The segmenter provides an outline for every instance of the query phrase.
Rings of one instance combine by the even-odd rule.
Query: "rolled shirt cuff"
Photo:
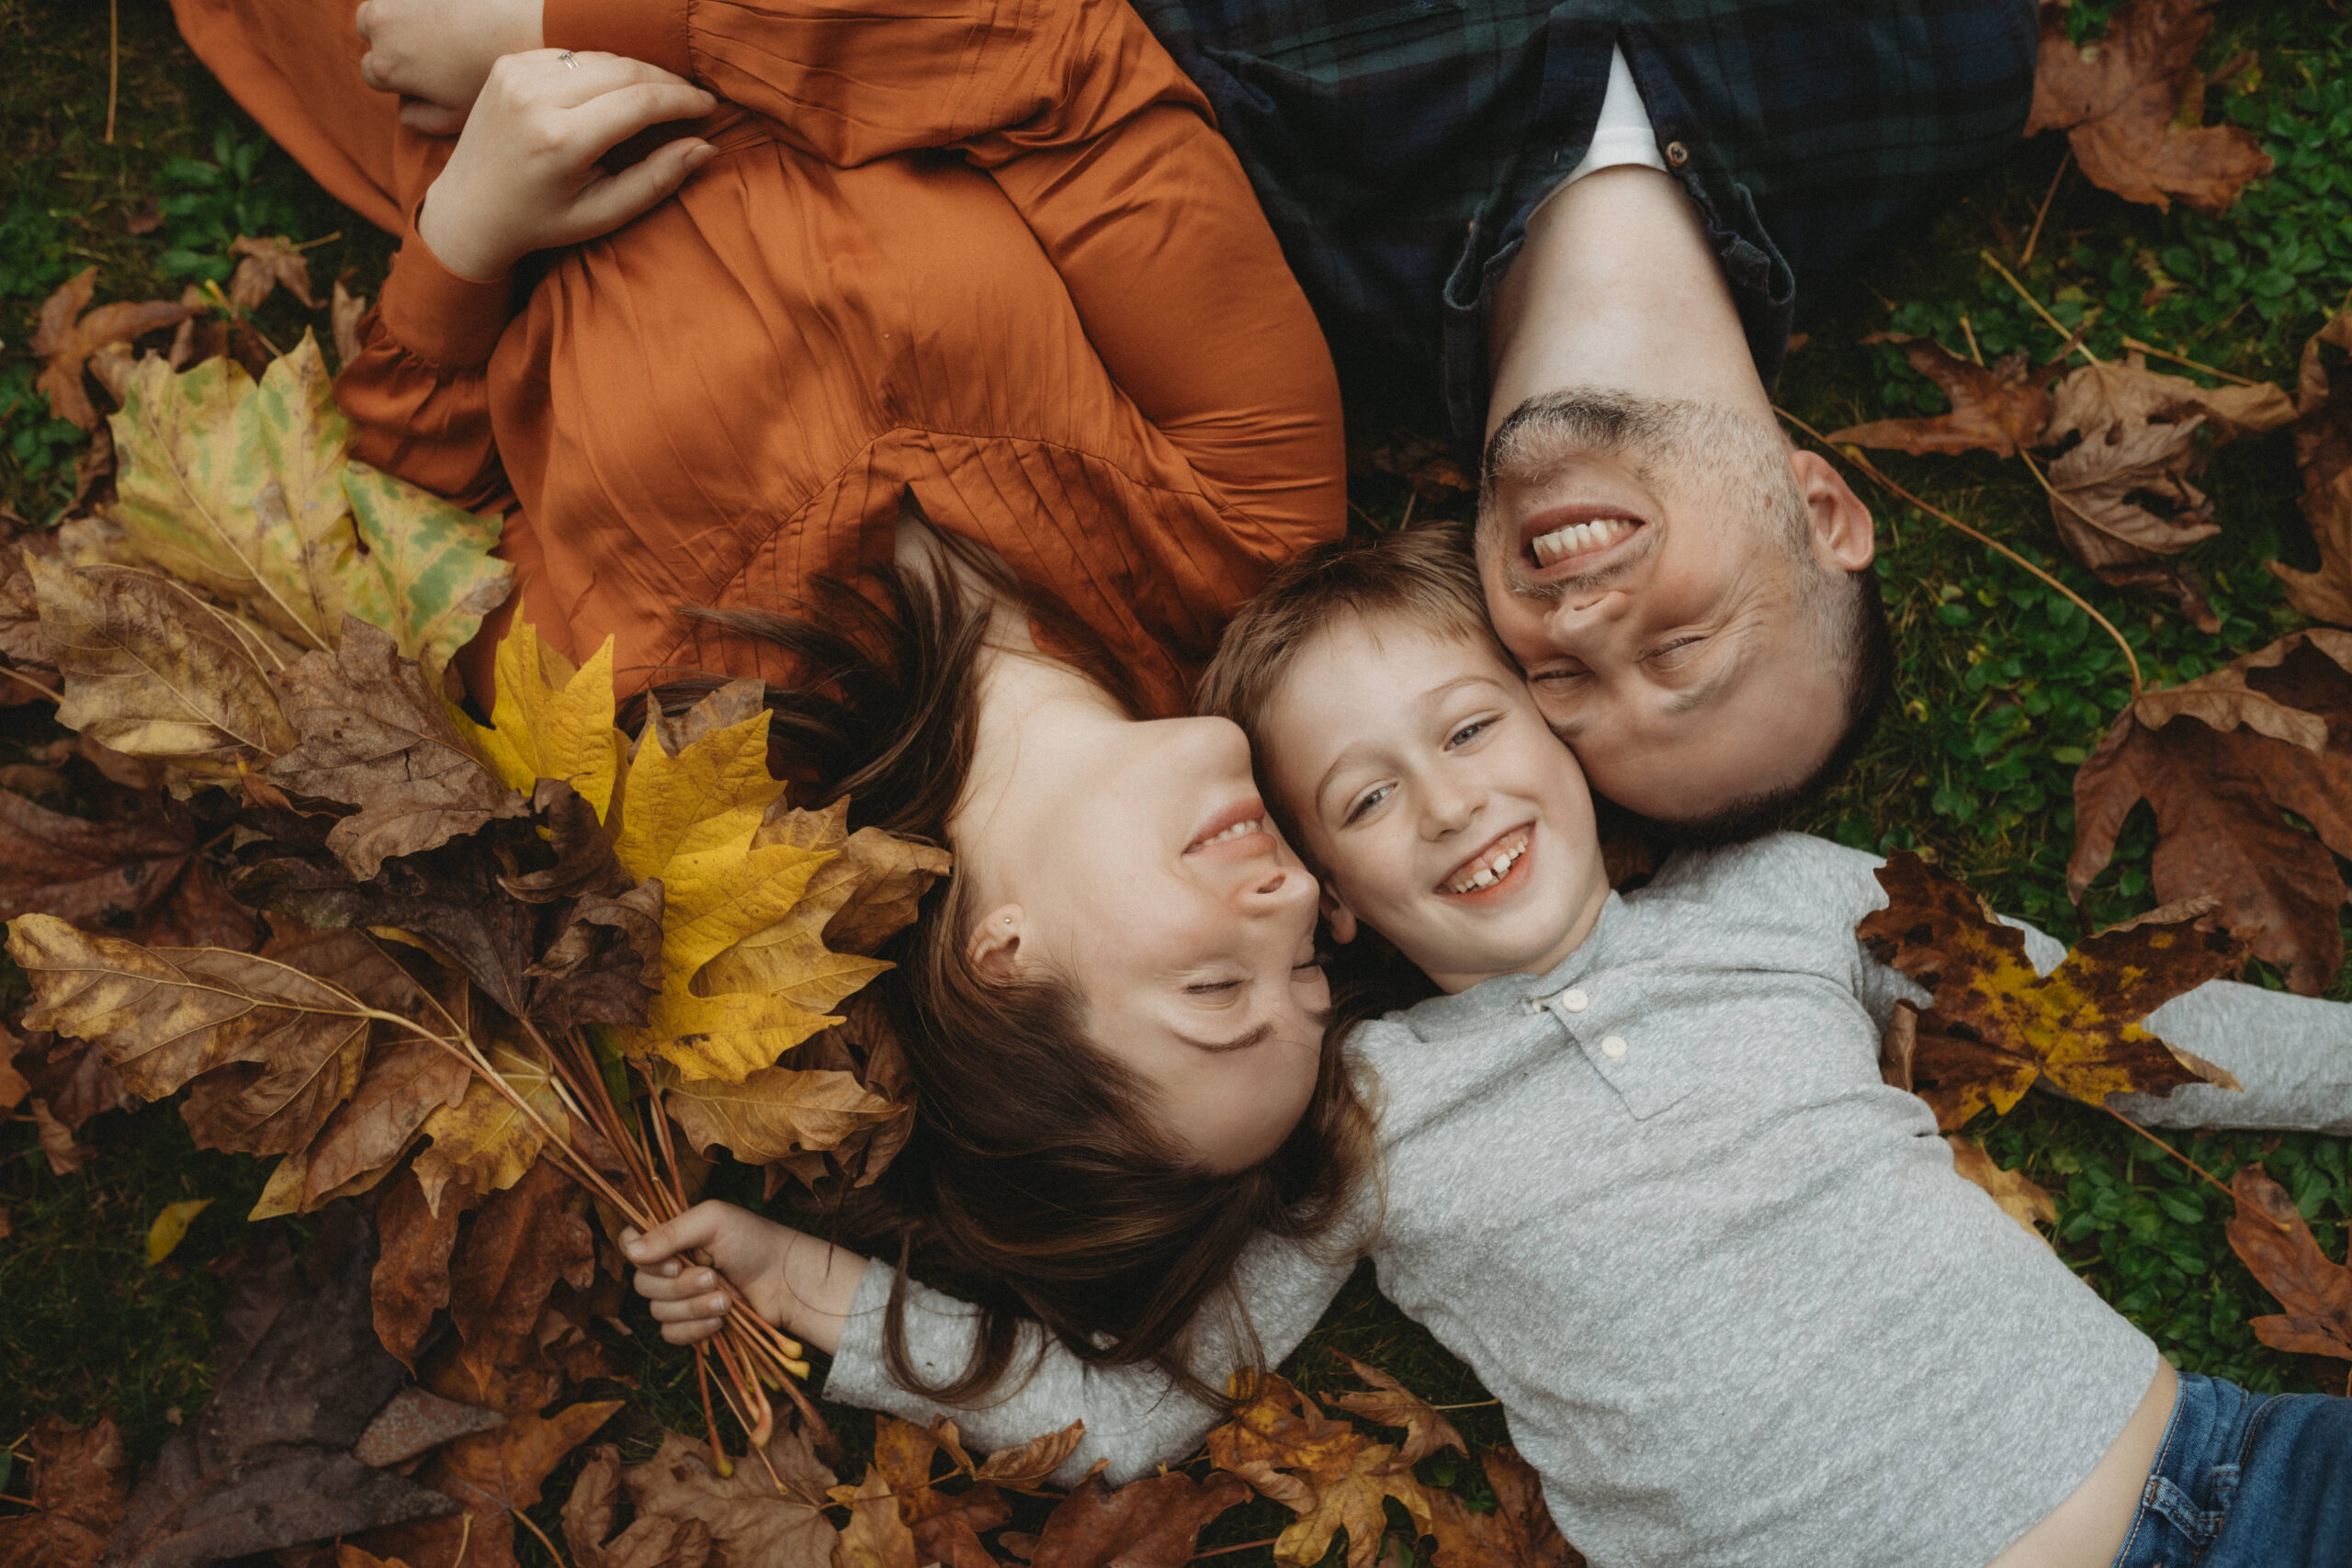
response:
[[[549,48],[608,52],[645,61],[684,77],[691,76],[687,17],[690,0],[544,0],[542,26],[543,43]]]

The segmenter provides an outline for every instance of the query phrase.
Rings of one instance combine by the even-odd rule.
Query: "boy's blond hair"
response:
[[[1313,547],[1279,569],[1229,623],[1201,683],[1197,703],[1201,712],[1229,718],[1241,728],[1255,751],[1263,752],[1262,721],[1267,705],[1301,649],[1317,632],[1344,618],[1360,618],[1374,627],[1402,622],[1440,637],[1476,642],[1492,649],[1506,667],[1516,668],[1491,628],[1468,525],[1432,523],[1369,536],[1351,536]],[[1279,826],[1295,847],[1302,842],[1283,802],[1268,800]]]

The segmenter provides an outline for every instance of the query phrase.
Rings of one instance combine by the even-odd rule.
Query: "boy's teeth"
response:
[[[1605,518],[1563,527],[1539,536],[1532,541],[1532,548],[1539,566],[1547,566],[1568,557],[1614,543],[1637,525],[1634,520],[1623,518]]]
[[[1526,850],[1528,841],[1523,835],[1513,844],[1491,855],[1467,875],[1449,885],[1449,892],[1463,893],[1477,890],[1492,886],[1503,878]]]

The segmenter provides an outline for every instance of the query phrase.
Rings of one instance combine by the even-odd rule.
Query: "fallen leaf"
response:
[[[560,1280],[584,1289],[594,1277],[594,1247],[580,1191],[550,1161],[540,1160],[513,1187],[492,1194],[483,1204],[451,1269],[449,1310],[454,1326],[468,1342],[526,1332],[537,1321],[550,1292]]]
[[[847,1506],[851,1516],[831,1554],[832,1568],[917,1568],[918,1557],[913,1533],[902,1517],[898,1493],[877,1467],[855,1488],[837,1486],[831,1489],[834,1502]]]
[[[344,622],[339,648],[305,656],[280,678],[287,718],[299,740],[267,767],[270,778],[294,793],[358,807],[327,832],[326,844],[358,881],[372,879],[389,856],[418,854],[475,831],[495,818],[526,817],[530,807],[468,750],[416,661],[400,657],[389,635],[354,617]]]
[[[1299,1568],[1322,1561],[1337,1530],[1348,1529],[1350,1568],[1373,1568],[1386,1528],[1383,1501],[1392,1497],[1404,1506],[1424,1535],[1432,1528],[1427,1491],[1407,1469],[1390,1464],[1398,1450],[1388,1445],[1374,1443],[1350,1425],[1329,1420],[1312,1401],[1273,1373],[1239,1374],[1236,1393],[1246,1395],[1229,1420],[1206,1435],[1211,1460],[1300,1515],[1276,1540],[1274,1561]]]
[[[2169,902],[2207,894],[2219,899],[2223,920],[2250,933],[2254,953],[2284,972],[2292,989],[2316,996],[2332,981],[2343,953],[2338,915],[2348,891],[2324,847],[2352,852],[2352,633],[2318,628],[2289,637],[2221,671],[2166,693],[2149,694],[2121,714],[2075,777],[2076,840],[2068,869],[2069,891],[2078,899],[2109,862],[2132,807],[2144,798],[2154,809],[2158,835],[2150,870],[2157,897]],[[2290,825],[2281,812],[2294,812],[2311,830]]]
[[[587,664],[575,670],[541,638],[520,609],[508,634],[499,644],[494,660],[495,696],[488,729],[459,717],[458,726],[473,750],[513,790],[532,796],[539,779],[557,779],[570,785],[603,818],[608,816],[625,741],[614,728],[616,708],[612,675],[612,640],[608,637]]]
[[[1408,1436],[1390,1465],[1391,1470],[1408,1470],[1442,1448],[1451,1446],[1466,1457],[1470,1451],[1458,1431],[1443,1415],[1412,1393],[1387,1373],[1343,1354],[1342,1358],[1359,1379],[1373,1384],[1376,1393],[1342,1393],[1331,1397],[1336,1404],[1375,1424],[1406,1428]]]
[[[46,1158],[52,1176],[64,1177],[83,1168],[98,1156],[96,1146],[76,1143],[72,1130],[53,1115],[46,1100],[37,1098],[30,1100],[30,1110],[36,1127],[38,1140]]]
[[[401,657],[417,660],[437,676],[458,649],[473,638],[485,616],[503,604],[514,589],[514,568],[492,556],[503,528],[497,515],[474,513],[394,476],[353,460],[343,468],[341,484],[369,571],[354,588],[352,613],[392,635]]]
[[[2139,0],[2113,18],[2103,39],[2080,47],[2071,40],[2060,8],[2043,8],[2033,106],[2025,134],[2065,129],[2077,162],[2091,182],[2127,199],[2167,209],[2174,196],[2211,216],[2225,212],[2245,184],[2270,172],[2272,162],[2251,133],[2236,126],[2179,128],[2202,113],[2206,84],[2194,58],[2211,23],[2201,0]]]
[[[1433,1549],[1431,1559],[1438,1568],[1585,1568],[1586,1559],[1562,1537],[1543,1501],[1539,1476],[1514,1450],[1498,1447],[1482,1455],[1482,1466],[1497,1500],[1492,1511],[1473,1513],[1453,1492],[1440,1491],[1431,1493]]]
[[[419,1154],[413,1166],[430,1205],[437,1209],[444,1186],[460,1178],[473,1191],[485,1194],[510,1187],[522,1178],[545,1145],[546,1128],[560,1138],[569,1137],[571,1122],[554,1085],[552,1065],[532,1046],[503,1039],[491,1043],[484,1055],[508,1091],[528,1110],[518,1109],[514,1101],[476,1077],[458,1103],[437,1110],[424,1123],[432,1145]]]
[[[209,1199],[177,1201],[164,1206],[151,1225],[146,1240],[146,1257],[150,1267],[160,1264],[176,1249],[195,1218],[214,1201]]]
[[[191,945],[250,945],[255,930],[251,916],[220,896],[199,855],[195,824],[184,809],[151,799],[144,814],[95,821],[49,810],[16,795],[0,792],[0,919],[35,912],[51,914],[86,929],[141,941]]]
[[[1993,919],[1974,893],[1908,852],[1896,852],[1876,874],[1891,902],[1860,921],[1856,933],[1871,953],[1933,991],[1934,1008],[1922,1015],[1914,1070],[1937,1087],[1919,1089],[1948,1131],[1988,1104],[2004,1115],[2038,1078],[2095,1107],[2113,1092],[2163,1093],[2184,1083],[2209,1081],[2236,1088],[2227,1073],[2168,1044],[2139,1025],[2161,1003],[2241,964],[2245,944],[2214,924],[2210,904],[2176,920],[2149,920],[2100,932],[2078,943],[2048,976],[2038,975],[2027,956],[2022,932]],[[1929,1062],[1928,1033],[1961,1043],[1982,1056],[1957,1071]]]
[[[28,1435],[33,1466],[30,1491],[33,1512],[0,1519],[0,1568],[94,1568],[105,1549],[107,1538],[123,1514],[130,1470],[119,1430],[110,1417],[101,1416],[88,1429],[75,1428],[52,1413],[35,1420]]]
[[[507,1418],[499,1413],[447,1399],[414,1386],[402,1388],[374,1417],[353,1447],[352,1454],[363,1463],[380,1469],[395,1466],[458,1438],[497,1427]]]
[[[622,1481],[641,1521],[650,1517],[707,1522],[729,1568],[829,1568],[839,1536],[818,1506],[834,1483],[834,1474],[815,1457],[804,1434],[782,1424],[764,1452],[788,1492],[780,1495],[763,1466],[749,1454],[735,1460],[732,1475],[721,1478],[712,1470],[707,1445],[676,1433],[667,1433],[653,1458],[625,1472]]]
[[[451,1506],[439,1517],[377,1531],[369,1539],[370,1549],[396,1554],[417,1568],[456,1568],[461,1553],[465,1568],[517,1568],[512,1517],[538,1502],[545,1481],[568,1454],[593,1435],[621,1405],[616,1400],[574,1404],[544,1416],[528,1413],[513,1414],[502,1427],[452,1442],[430,1455],[415,1472],[416,1481],[442,1495]]]
[[[913,1499],[908,1520],[920,1561],[944,1564],[948,1568],[1001,1568],[1000,1562],[979,1539],[979,1533],[999,1528],[1011,1518],[1011,1508],[996,1486],[983,1482],[956,1495],[927,1488]]]
[[[2231,1184],[2238,1207],[2225,1232],[2233,1248],[2263,1286],[2289,1311],[2253,1319],[2249,1325],[2263,1344],[2282,1351],[2352,1359],[2352,1268],[2326,1260],[2293,1200],[2257,1164],[2240,1170]]]
[[[302,252],[286,236],[255,239],[241,235],[230,245],[230,254],[240,258],[226,292],[237,308],[249,312],[258,309],[278,287],[283,287],[307,308],[317,309],[311,295],[308,263]]]
[[[1238,1477],[1219,1471],[1199,1483],[1179,1472],[1142,1479],[1114,1491],[1104,1485],[1098,1473],[1090,1473],[1052,1513],[1037,1539],[1030,1568],[1179,1568],[1192,1559],[1201,1529],[1216,1517],[1249,1500],[1249,1488]]]
[[[359,330],[368,310],[368,297],[352,295],[339,277],[334,284],[330,305],[331,333],[336,348],[338,367],[348,367],[361,350]]]
[[[81,381],[84,362],[99,348],[109,344],[127,343],[147,332],[185,320],[189,312],[186,307],[163,301],[113,303],[88,310],[97,270],[94,265],[63,284],[42,304],[29,352],[48,361],[35,387],[47,394],[52,414],[86,431],[96,429],[101,421]]]
[[[2319,548],[2320,570],[2307,573],[2274,560],[2266,564],[2286,583],[2289,601],[2310,616],[2341,626],[2352,626],[2352,375],[2345,375],[2340,387],[2333,385],[2323,350],[2324,344],[2352,352],[2352,311],[2335,317],[2306,343],[2300,361],[2295,443],[2304,490],[2300,503]]]
[[[187,1568],[447,1511],[447,1501],[396,1474],[363,1464],[349,1451],[406,1378],[402,1367],[378,1345],[369,1318],[368,1281],[375,1247],[363,1216],[341,1210],[317,1240],[294,1286],[299,1293],[281,1305],[252,1349],[217,1386],[204,1412],[175,1432],[141,1478],[108,1545],[110,1558],[158,1568]]]
[[[1988,450],[2007,458],[2034,442],[2051,415],[2052,397],[2046,388],[2063,364],[2063,358],[2036,369],[2022,352],[2006,356],[1990,369],[1954,355],[1931,340],[1892,333],[1872,334],[1864,342],[1898,342],[1913,367],[1944,390],[1952,406],[1948,413],[1922,418],[1879,421],[1830,433],[1829,441],[1921,454]]]
[[[618,894],[632,884],[614,852],[611,835],[605,829],[594,807],[568,783],[556,779],[537,779],[531,798],[531,812],[546,829],[555,863],[542,870],[500,876],[501,886],[516,897],[530,903],[552,903],[588,893]]]
[[[1084,1422],[1077,1421],[1060,1431],[1042,1436],[1021,1445],[993,1451],[977,1470],[974,1478],[1023,1492],[1036,1491],[1075,1452],[1085,1433]]]
[[[413,1170],[409,1170],[386,1190],[376,1210],[382,1250],[371,1276],[372,1323],[383,1347],[404,1363],[413,1365],[436,1313],[450,1302],[451,1263],[461,1217],[480,1198],[461,1183],[454,1193],[443,1190],[429,1195]]]
[[[872,1093],[846,1072],[775,1067],[753,1070],[740,1084],[724,1078],[687,1078],[664,1061],[648,1064],[650,1081],[662,1092],[662,1104],[698,1153],[724,1145],[738,1162],[763,1166],[797,1153],[833,1149],[856,1134],[905,1116],[906,1108]]]
[[[44,1100],[54,1118],[69,1130],[77,1130],[92,1116],[112,1110],[133,1108],[140,1103],[96,1047],[80,1041],[61,1041],[51,1032],[34,1031],[15,1063],[31,1097]]]
[[[2004,1212],[2030,1234],[2046,1241],[2038,1225],[2055,1226],[2059,1217],[2055,1203],[2049,1192],[2018,1170],[2006,1169],[1996,1164],[1980,1142],[1950,1135],[1946,1140],[1952,1150],[1956,1173],[1985,1191]]]
[[[544,1029],[558,1034],[584,1024],[642,1025],[662,978],[663,885],[656,880],[641,883],[616,897],[584,893],[572,905],[568,924],[526,973],[534,977],[529,1004],[530,1015]]]
[[[76,567],[28,558],[44,635],[65,683],[58,721],[119,752],[170,761],[198,779],[232,784],[249,769],[291,748],[295,740],[270,678],[278,667],[277,657],[259,635],[170,581],[148,571],[105,566]]]
[[[1441,502],[1459,494],[1476,491],[1477,483],[1453,458],[1445,444],[1421,434],[1397,429],[1384,441],[1373,442],[1351,435],[1348,442],[1347,467],[1351,477],[1380,472],[1402,478],[1418,500],[1426,502]]]
[[[600,1445],[575,1480],[561,1512],[562,1531],[577,1568],[704,1568],[712,1559],[714,1541],[709,1523],[698,1518],[683,1519],[654,1514],[638,1518],[616,1537],[613,1528],[621,1472],[616,1446]]]

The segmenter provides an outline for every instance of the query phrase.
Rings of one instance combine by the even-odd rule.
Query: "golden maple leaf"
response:
[[[1350,1425],[1329,1420],[1314,1402],[1275,1373],[1237,1374],[1235,1393],[1244,1397],[1229,1421],[1207,1434],[1206,1442],[1212,1461],[1300,1515],[1274,1541],[1274,1561],[1298,1568],[1322,1561],[1337,1529],[1349,1530],[1349,1568],[1372,1568],[1385,1532],[1385,1500],[1393,1497],[1404,1506],[1422,1535],[1434,1529],[1427,1490],[1406,1467],[1392,1465],[1397,1450],[1391,1445],[1374,1442]]]

